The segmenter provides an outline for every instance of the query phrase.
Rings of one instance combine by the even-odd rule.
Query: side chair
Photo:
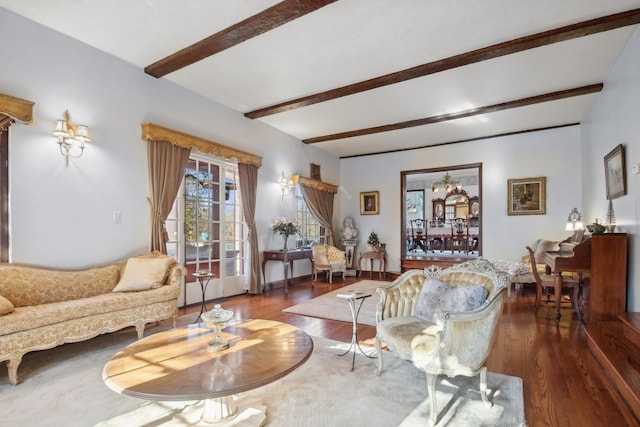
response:
[[[534,307],[534,312],[537,313],[542,301],[543,293],[547,296],[547,302],[551,302],[549,296],[550,289],[554,291],[554,299],[556,310],[555,321],[558,326],[560,317],[560,309],[562,301],[562,290],[569,291],[570,296],[573,309],[575,310],[580,320],[582,320],[581,312],[578,305],[580,292],[580,281],[572,276],[562,275],[562,282],[560,286],[556,286],[557,275],[540,273],[537,268],[534,252],[528,245],[526,248],[530,256],[531,268],[532,273],[536,281],[536,297]]]
[[[332,275],[337,272],[342,273],[343,281],[346,270],[346,253],[343,251],[331,245],[325,244],[316,244],[312,246],[313,256],[313,281],[317,281],[317,272],[326,272],[328,277],[329,283],[332,284]]]
[[[507,282],[507,274],[499,271],[487,260],[475,259],[444,269],[434,265],[422,270],[412,269],[405,272],[393,282],[377,289],[380,298],[376,310],[376,346],[378,357],[377,375],[381,375],[383,367],[382,341],[395,356],[409,361],[417,368],[425,373],[430,411],[424,425],[434,426],[443,413],[455,409],[445,405],[438,410],[436,399],[437,378],[447,377],[452,378],[460,375],[470,377],[479,376],[479,393],[487,409],[493,406],[487,395],[487,371],[486,362],[495,340],[495,332],[501,316]]]

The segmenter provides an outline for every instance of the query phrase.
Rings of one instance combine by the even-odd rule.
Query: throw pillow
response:
[[[15,308],[11,301],[1,295],[0,296],[0,316],[8,314],[14,311],[16,309]]]
[[[113,290],[113,292],[126,292],[146,290],[161,287],[168,268],[174,258],[163,256],[163,257],[149,258],[138,257],[127,260],[126,266],[118,284]]]
[[[469,286],[452,286],[435,279],[429,279],[424,282],[416,307],[416,316],[431,323],[435,324],[440,323],[442,312],[457,312],[474,310],[481,306],[486,300],[488,294],[486,289],[483,285]]]

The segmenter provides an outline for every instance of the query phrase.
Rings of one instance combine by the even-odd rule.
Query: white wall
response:
[[[309,177],[309,163],[321,164],[323,180],[337,185],[340,181],[339,159],[258,122],[246,119],[243,115],[164,80],[149,77],[140,69],[0,8],[0,57],[2,61],[0,92],[35,102],[34,123],[29,126],[17,123],[10,128],[11,261],[66,268],[79,267],[98,264],[147,251],[149,247],[149,216],[146,142],[141,139],[141,123],[149,121],[262,156],[263,165],[259,172],[257,208],[257,225],[260,249],[275,248],[282,243],[274,240],[269,225],[276,216],[295,216],[295,205],[292,195],[282,201],[278,180],[282,171],[289,176],[296,173]],[[69,109],[73,123],[89,125],[93,140],[81,158],[72,160],[67,169],[51,131],[65,109]],[[283,279],[283,267],[268,265],[267,282]],[[300,262],[296,274],[310,273],[310,265]],[[112,217],[114,209],[122,213],[122,224],[115,224]]]
[[[569,236],[564,230],[569,210],[581,204],[581,173],[579,161],[573,161],[579,151],[579,130],[577,126],[558,129],[397,153],[346,159],[341,160],[341,180],[342,215],[354,217],[360,240],[359,251],[363,250],[369,234],[373,229],[387,246],[387,270],[400,271],[400,253],[403,240],[400,234],[401,209],[400,182],[400,171],[482,162],[482,220],[483,256],[490,259],[502,259],[519,260],[525,253],[525,247],[539,238],[558,240]],[[507,216],[507,179],[541,177],[547,177],[546,215]],[[359,215],[359,193],[363,191],[380,191],[380,215]]]
[[[627,195],[612,200],[616,218],[616,232],[628,233],[629,241],[627,311],[640,311],[640,269],[638,265],[640,254],[640,242],[637,237],[639,232],[640,206],[640,176],[631,174],[631,165],[640,163],[640,30],[636,29],[604,84],[604,89],[599,95],[581,126],[582,133],[583,193],[583,217],[590,223],[596,218],[605,218],[608,204],[606,197],[603,157],[619,144],[624,144],[626,159]]]

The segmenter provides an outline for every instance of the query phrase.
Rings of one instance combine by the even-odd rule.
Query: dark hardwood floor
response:
[[[506,300],[495,343],[487,367],[491,371],[523,378],[525,414],[528,426],[552,426],[601,427],[639,426],[638,422],[619,408],[606,389],[602,379],[602,372],[587,347],[585,334],[583,326],[569,309],[563,309],[559,327],[555,326],[553,307],[541,307],[536,316],[532,310],[535,294],[533,288],[523,287]],[[289,288],[289,294],[285,295],[282,288],[269,289],[262,295],[242,295],[219,299],[208,303],[208,309],[212,308],[213,302],[222,304],[224,308],[233,310],[243,318],[263,318],[285,322],[296,326],[313,335],[347,342],[351,340],[352,328],[351,323],[320,319],[285,313],[283,309],[357,281],[355,278],[348,278],[343,282],[336,276],[333,286],[319,280],[313,290],[310,286],[311,281],[302,281]],[[361,344],[374,345],[375,327],[359,324],[358,333]],[[180,314],[199,313],[199,304],[180,309]]]

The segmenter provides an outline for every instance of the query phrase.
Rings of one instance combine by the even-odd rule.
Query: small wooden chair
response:
[[[427,222],[422,219],[415,219],[411,220],[410,219],[412,238],[411,247],[410,251],[415,252],[419,246],[422,250],[422,251],[426,253],[428,249],[428,245],[427,238],[425,234]]]
[[[469,225],[467,219],[463,218],[454,218],[451,223],[451,253],[453,254],[456,247],[460,253],[469,253]]]
[[[537,270],[536,261],[533,250],[528,246],[526,248],[530,256],[531,268],[532,273],[536,281],[536,298],[534,308],[536,315],[542,300],[542,295],[544,290],[547,296],[547,302],[552,302],[549,298],[549,289],[553,289],[555,294],[556,314],[556,325],[559,325],[561,303],[562,301],[562,290],[569,290],[572,306],[578,315],[579,319],[582,320],[581,312],[578,305],[579,299],[580,284],[579,280],[571,276],[563,275],[561,289],[559,290],[556,289],[556,276],[552,274],[542,274]]]

